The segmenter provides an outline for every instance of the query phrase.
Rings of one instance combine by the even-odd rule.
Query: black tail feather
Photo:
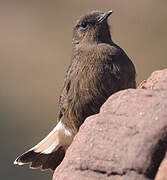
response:
[[[30,168],[40,168],[42,170],[46,170],[48,169],[55,170],[57,166],[61,163],[65,155],[65,151],[63,147],[59,147],[56,151],[49,154],[45,154],[37,152],[35,152],[32,150],[25,153],[19,157],[17,158],[15,162],[19,164],[23,163],[30,163]]]

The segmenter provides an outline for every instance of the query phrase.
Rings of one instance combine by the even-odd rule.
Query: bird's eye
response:
[[[88,27],[88,23],[86,22],[82,22],[81,26],[84,30],[85,29]]]

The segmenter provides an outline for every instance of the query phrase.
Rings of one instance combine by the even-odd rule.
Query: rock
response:
[[[164,70],[156,71],[152,73],[152,74],[148,79],[147,81],[145,80],[140,84],[138,88],[148,89],[159,90],[167,90],[167,69]],[[159,167],[159,169],[156,176],[155,180],[167,180],[167,153],[166,151],[166,155],[161,164]]]
[[[167,90],[167,69],[163,70],[161,70],[153,72],[151,76],[146,80],[145,80],[137,87],[140,88],[146,89],[159,90]]]
[[[156,175],[161,162],[164,158],[167,147],[167,68],[166,70],[154,72],[138,89],[130,89],[118,92],[110,97],[101,108],[100,113],[87,118],[81,127],[73,142],[67,151],[63,161],[54,173],[53,180],[112,180],[149,180],[154,179]],[[159,180],[163,179],[155,179]]]

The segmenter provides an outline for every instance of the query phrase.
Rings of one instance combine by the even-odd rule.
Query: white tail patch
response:
[[[41,153],[48,154],[52,153],[54,150],[59,144],[59,139],[56,139],[56,141],[52,143],[53,144],[48,147],[48,148],[41,152]]]
[[[68,130],[66,129],[61,121],[59,121],[59,122],[53,130],[40,142],[35,146],[28,151],[40,152],[40,153],[49,154],[53,152],[61,146],[68,147],[71,143],[73,138],[73,134]]]

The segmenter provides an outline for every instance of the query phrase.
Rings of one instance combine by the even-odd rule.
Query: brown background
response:
[[[17,167],[12,164],[16,156],[34,145],[44,137],[55,125],[57,113],[57,102],[65,73],[70,61],[72,28],[77,18],[81,15],[91,10],[107,10],[112,9],[114,12],[110,18],[108,23],[112,24],[112,32],[113,40],[122,47],[133,61],[137,70],[137,81],[139,82],[148,77],[153,70],[165,68],[167,64],[166,56],[167,46],[167,0],[156,0],[105,0],[101,1],[93,0],[71,0],[67,1],[63,0],[58,1],[54,0],[41,1],[29,0],[20,1],[12,0],[0,0],[0,101],[0,112],[1,124],[0,128],[1,136],[1,169],[1,179],[9,180],[10,179],[21,180],[36,179],[45,180],[51,178],[51,173],[45,172],[41,172],[38,170],[30,170],[26,167]]]

